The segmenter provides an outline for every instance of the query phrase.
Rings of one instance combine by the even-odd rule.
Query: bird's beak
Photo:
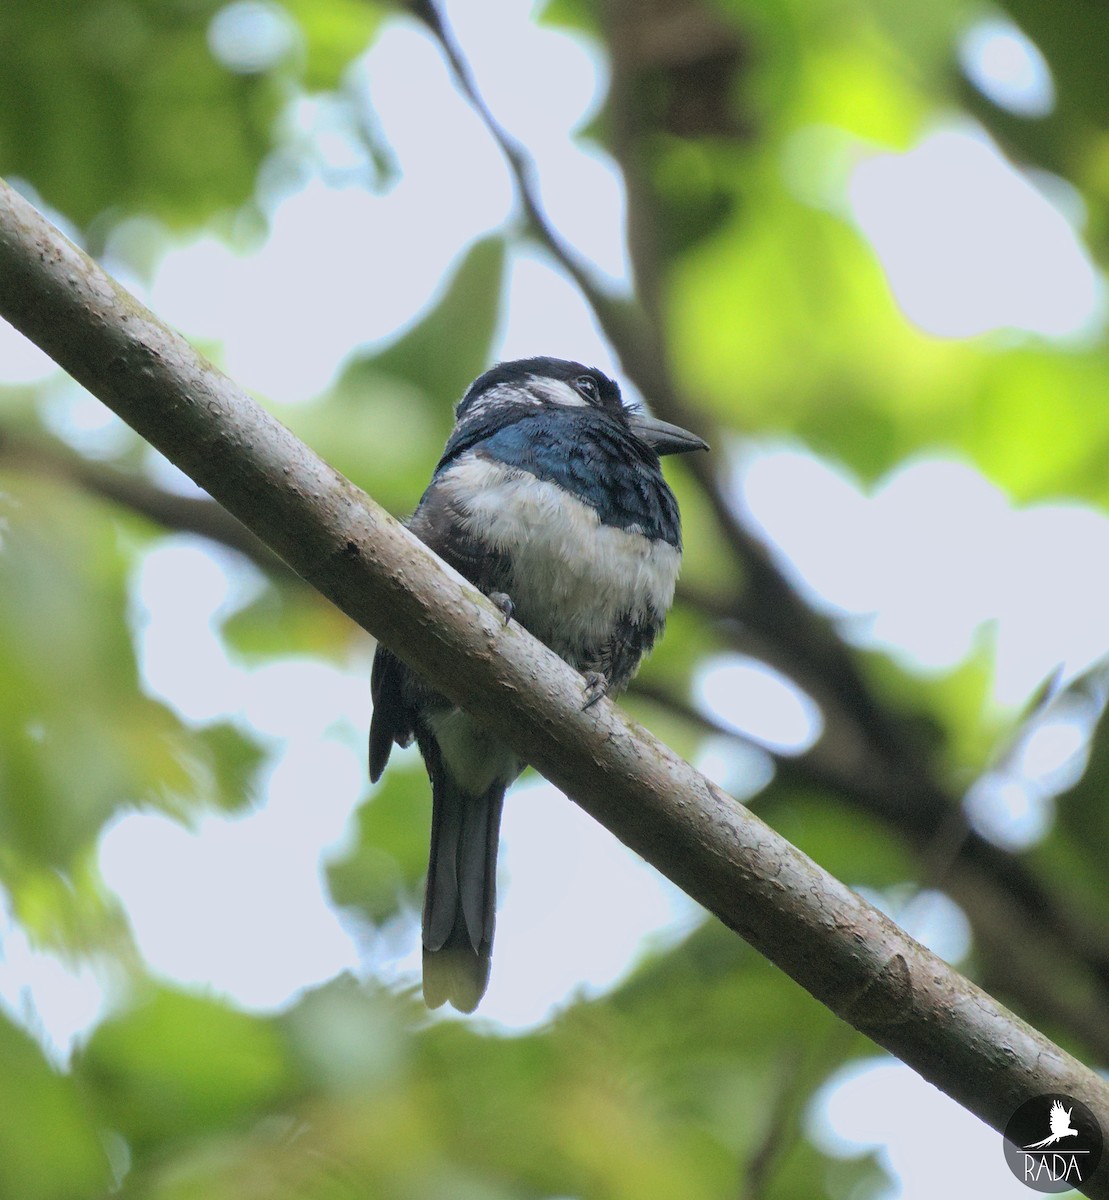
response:
[[[698,436],[678,426],[663,421],[642,412],[633,412],[628,414],[628,423],[632,434],[654,449],[659,456],[709,449],[708,444]]]

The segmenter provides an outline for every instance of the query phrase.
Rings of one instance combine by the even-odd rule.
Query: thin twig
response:
[[[825,737],[843,758],[843,774],[853,773],[853,786],[837,789],[848,798],[868,797],[867,807],[902,831],[919,847],[934,844],[939,831],[965,825],[958,800],[937,780],[935,764],[913,723],[894,713],[876,697],[833,625],[806,605],[777,564],[769,547],[744,523],[708,459],[695,458],[686,463],[707,500],[727,545],[740,565],[745,587],[730,602],[730,619],[763,643],[765,660],[774,663],[815,699],[825,716]],[[678,392],[666,360],[664,331],[658,321],[659,306],[628,302],[609,295],[586,264],[552,228],[539,199],[536,167],[525,150],[504,130],[486,104],[462,52],[432,0],[415,0],[411,7],[438,40],[459,85],[503,153],[513,175],[530,233],[572,278],[594,311],[626,374],[664,417],[696,430],[699,424],[695,407]],[[1020,862],[970,831],[960,837],[960,856],[983,880],[990,880],[1013,901],[1014,932],[1022,921],[1053,933],[1095,976],[1109,993],[1109,946]],[[650,193],[639,177],[631,144],[635,136],[634,112],[628,108],[614,123],[626,141],[615,149],[630,191],[643,203]],[[648,257],[654,252],[646,236],[637,238],[636,278],[658,280],[659,273]],[[621,65],[617,56],[613,75],[620,80]],[[626,103],[631,88],[616,89]]]
[[[883,756],[894,761],[917,758],[903,747],[903,733],[864,683],[850,655],[830,624],[801,600],[764,543],[742,522],[722,487],[714,466],[705,459],[686,463],[704,493],[726,541],[742,565],[746,586],[732,601],[732,617],[759,630],[775,643],[791,674],[803,689],[833,695]],[[437,39],[459,85],[502,152],[512,173],[530,232],[574,281],[597,317],[626,374],[664,417],[695,430],[702,424],[695,407],[679,394],[666,361],[664,330],[654,326],[643,306],[616,298],[607,292],[582,258],[567,245],[546,217],[538,191],[536,166],[524,148],[507,133],[488,108],[456,39],[431,0],[421,0],[412,7]],[[632,168],[627,161],[621,163],[627,177]],[[912,775],[920,768],[914,760]]]
[[[813,1083],[806,1068],[806,1054],[796,1048],[782,1056],[779,1075],[768,1106],[763,1111],[763,1127],[761,1136],[744,1162],[744,1176],[739,1200],[761,1200],[768,1192],[774,1171],[798,1140],[798,1108],[811,1092]],[[842,1026],[837,1026],[827,1036],[828,1042],[834,1039],[849,1042],[854,1034]]]
[[[288,578],[294,577],[287,566],[245,526],[212,499],[179,495],[158,487],[141,476],[129,474],[105,464],[92,462],[58,443],[42,438],[32,438],[0,427],[0,468],[12,469],[62,480],[129,510],[167,530],[196,534],[239,552],[269,573]]]

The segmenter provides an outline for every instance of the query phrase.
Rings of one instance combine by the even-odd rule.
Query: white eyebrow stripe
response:
[[[489,409],[494,409],[503,404],[530,404],[538,408],[543,400],[527,388],[518,384],[508,384],[502,383],[481,394],[472,401],[465,417],[470,418]]]
[[[570,384],[564,381],[536,375],[532,375],[529,379],[529,386],[532,391],[541,395],[551,403],[564,406],[592,407],[589,402]]]

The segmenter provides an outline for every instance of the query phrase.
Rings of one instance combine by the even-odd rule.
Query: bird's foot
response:
[[[501,592],[496,592],[488,595],[491,601],[503,615],[505,625],[507,626],[513,615],[515,607],[511,598],[508,594]]]
[[[595,671],[588,671],[583,673],[584,686],[583,690],[585,699],[583,706],[583,710],[589,709],[607,694],[609,685],[607,677],[603,673]]]

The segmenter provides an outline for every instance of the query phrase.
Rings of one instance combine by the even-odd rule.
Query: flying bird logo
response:
[[[1066,1109],[1060,1101],[1056,1100],[1052,1102],[1049,1119],[1051,1132],[1049,1136],[1039,1141],[1023,1148],[1027,1150],[1038,1150],[1056,1143],[1063,1138],[1077,1136],[1079,1131],[1070,1125],[1070,1119],[1074,1108]]]

